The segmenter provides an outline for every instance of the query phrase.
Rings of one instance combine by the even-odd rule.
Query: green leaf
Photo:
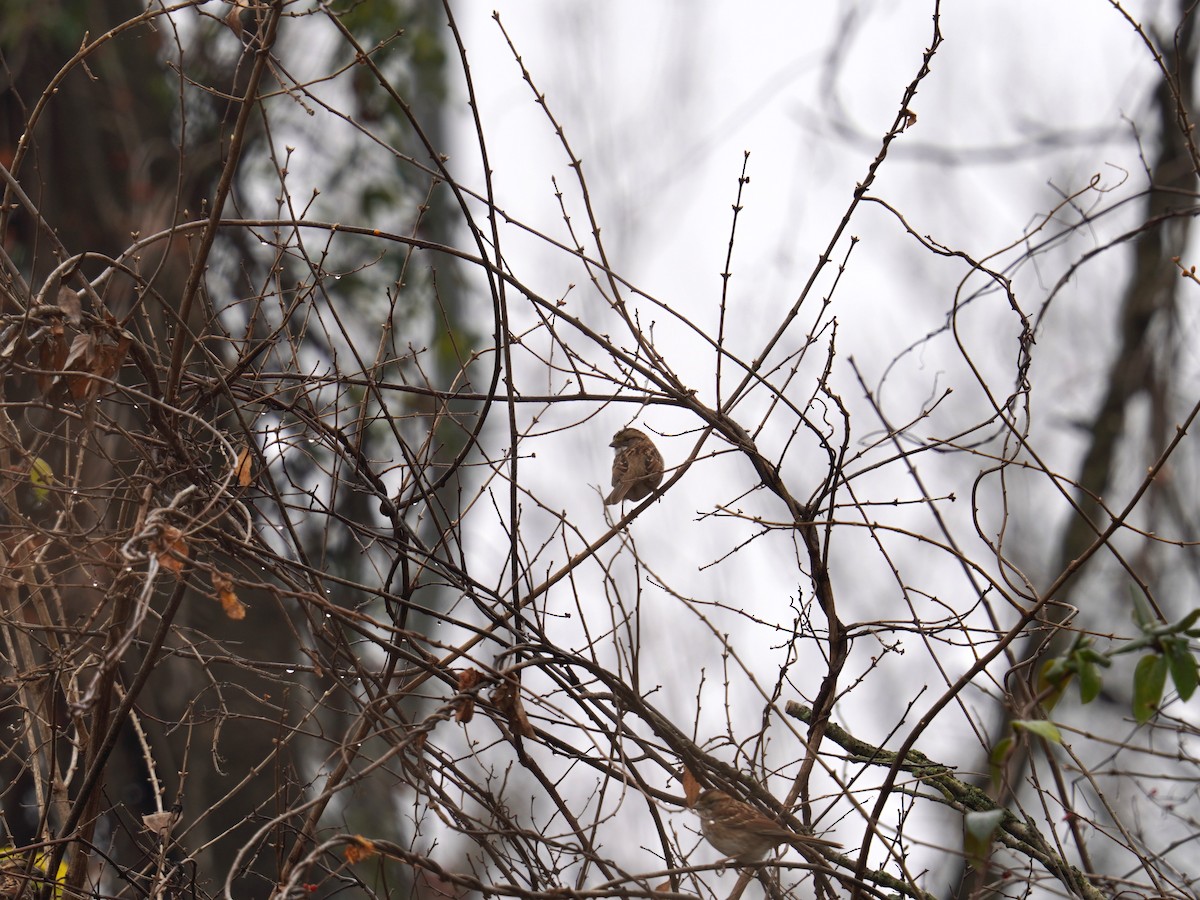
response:
[[[52,467],[43,458],[34,456],[32,461],[29,475],[29,479],[36,503],[40,506],[45,503],[49,495],[48,486],[54,484],[54,473]]]
[[[1182,618],[1177,625],[1179,631],[1186,631],[1192,627],[1200,617],[1200,607],[1191,611]]]
[[[1196,659],[1190,651],[1186,640],[1176,637],[1163,641],[1167,663],[1172,680],[1181,699],[1187,702],[1193,694],[1200,679]]]
[[[1051,720],[1013,720],[1012,727],[1016,730],[1023,730],[1056,744],[1062,744],[1061,732]]]
[[[1167,660],[1157,652],[1145,656],[1139,660],[1135,669],[1133,688],[1133,713],[1137,723],[1144,723],[1150,719],[1156,711],[1161,701],[1167,672]]]
[[[1095,664],[1105,668],[1111,667],[1112,661],[1109,657],[1089,647],[1081,650],[1079,654],[1079,658],[1086,662]]]
[[[1089,703],[1098,696],[1102,688],[1102,678],[1099,667],[1090,659],[1081,662],[1079,673],[1079,681],[1080,699],[1083,704]]]
[[[1039,688],[1044,689],[1048,686],[1059,683],[1063,678],[1069,677],[1069,673],[1067,660],[1061,656],[1044,661],[1039,674]]]
[[[971,865],[980,869],[986,860],[994,834],[1004,818],[1004,810],[974,811],[966,813],[964,817],[964,852]]]
[[[1131,589],[1132,607],[1132,617],[1135,624],[1144,632],[1148,631],[1156,624],[1155,617],[1144,596],[1135,589]]]
[[[1011,735],[999,741],[989,755],[989,771],[993,787],[997,790],[1003,785],[1004,767],[1011,752],[1014,741]]]
[[[1039,693],[1043,707],[1048,711],[1056,705],[1069,683],[1072,676],[1067,660],[1063,658],[1055,658],[1044,661],[1039,674],[1038,683]]]

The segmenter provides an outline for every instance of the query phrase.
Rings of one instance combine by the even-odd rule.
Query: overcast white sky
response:
[[[577,230],[587,229],[567,158],[524,81],[491,14],[495,9],[582,163],[613,266],[640,288],[705,325],[715,324],[734,201],[744,152],[752,154],[732,264],[730,344],[751,355],[795,298],[862,180],[932,37],[931,2],[808,4],[683,2],[565,4],[521,1],[458,6],[488,140],[499,205],[510,215],[569,244],[550,178],[556,177]],[[943,45],[913,105],[919,122],[899,138],[872,191],[902,212],[914,231],[981,258],[1000,250],[1094,175],[1113,189],[1107,204],[1144,187],[1127,119],[1143,122],[1153,66],[1132,29],[1106,2],[946,3],[942,16]],[[853,357],[872,384],[902,349],[943,324],[966,266],[927,253],[878,207],[862,206],[847,232],[862,238],[838,287],[833,310],[839,324],[835,385],[857,414],[862,397],[846,364]],[[553,486],[560,503],[599,519],[594,488],[607,480],[607,437],[625,422],[611,409],[586,425],[544,440],[537,458],[556,475],[560,465],[573,466],[571,482]],[[603,315],[578,264],[514,227],[503,233],[505,256],[519,277],[547,297],[568,296],[572,309],[603,325]],[[963,382],[959,353],[943,341],[908,359],[889,382],[890,415],[903,422],[937,389],[956,388],[944,411],[976,410],[980,396]],[[1051,420],[1090,408],[1086,357],[1048,366],[1040,357],[1035,411]],[[1101,348],[1110,337],[1090,300],[1073,286],[1055,306],[1047,328],[1089,328],[1089,347]],[[979,343],[970,349],[1001,378],[1010,378],[1015,344],[995,341],[996,328],[1012,327],[1001,310],[979,316]],[[1032,314],[1073,252],[1015,272],[1018,295]],[[696,389],[711,392],[711,358],[685,344],[666,355]],[[691,485],[666,502],[682,523],[706,506]],[[1119,271],[1119,255],[1109,255],[1076,280],[1107,285]],[[696,422],[659,410],[643,420],[663,432],[693,428]],[[462,173],[475,157],[465,115],[455,162]],[[687,453],[690,438],[662,442],[667,455]],[[535,364],[524,390],[550,384]],[[858,418],[856,441],[874,430],[868,417]],[[1044,448],[1069,460],[1070,443]],[[831,286],[831,270],[819,282],[817,297]],[[1055,136],[1062,150],[1041,145],[1045,136]]]

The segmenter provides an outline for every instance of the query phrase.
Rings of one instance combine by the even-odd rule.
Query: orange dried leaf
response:
[[[173,526],[163,526],[151,544],[151,548],[155,555],[160,566],[177,575],[182,571],[184,564],[188,557],[188,546],[181,530]]]
[[[684,767],[680,780],[683,787],[686,801],[686,806],[690,808],[694,807],[696,801],[701,791],[701,785],[693,774],[688,768]]]
[[[376,854],[377,850],[371,841],[358,835],[355,835],[350,837],[350,843],[348,843],[344,852],[344,857],[349,864],[355,864]]]
[[[236,621],[240,621],[244,619],[246,615],[246,606],[237,598],[236,594],[223,594],[219,598],[222,604],[224,612],[229,619]]]
[[[221,604],[227,617],[236,621],[244,620],[246,613],[246,607],[239,599],[234,589],[234,583],[231,577],[225,573],[215,570],[211,574],[211,580],[217,592],[217,598]]]
[[[248,447],[243,447],[238,454],[235,469],[238,484],[243,487],[248,486],[253,481],[252,460],[251,452]]]

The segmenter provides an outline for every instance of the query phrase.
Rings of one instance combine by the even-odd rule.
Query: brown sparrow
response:
[[[636,502],[648,496],[662,481],[664,467],[663,458],[653,443],[642,431],[632,428],[624,428],[615,434],[610,446],[616,449],[612,470],[612,491],[604,501],[606,505],[614,505],[627,500]]]
[[[783,827],[753,807],[717,789],[707,789],[696,799],[695,810],[700,815],[702,833],[708,842],[721,853],[740,862],[753,862],[759,860],[779,844],[786,842],[798,848],[840,848],[842,844],[819,837],[795,832]]]

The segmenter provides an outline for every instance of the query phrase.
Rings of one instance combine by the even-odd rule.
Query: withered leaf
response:
[[[686,802],[686,806],[690,808],[694,807],[696,801],[701,791],[701,785],[691,771],[685,766],[680,779],[684,791]]]
[[[73,398],[77,400],[92,399],[99,395],[105,379],[109,379],[119,371],[132,339],[128,333],[122,332],[114,337],[111,333],[81,332],[74,339],[62,368],[75,374],[68,377],[68,387]]]
[[[143,827],[149,832],[165,839],[169,836],[171,831],[180,818],[180,812],[178,807],[174,809],[143,815],[142,820]]]
[[[249,447],[242,447],[238,454],[235,469],[239,486],[246,487],[253,481],[252,460],[252,456]]]
[[[128,334],[121,334],[114,343],[108,340],[101,341],[97,348],[97,364],[95,374],[102,378],[110,378],[119,371],[132,340]]]
[[[245,618],[246,612],[246,607],[240,600],[235,592],[233,579],[225,573],[214,569],[211,574],[211,580],[217,592],[217,598],[221,604],[226,615],[229,619],[239,621]]]
[[[57,305],[63,312],[70,323],[77,326],[81,323],[82,319],[81,303],[80,296],[74,291],[64,286],[60,286],[57,295]]]
[[[358,835],[352,835],[348,844],[344,852],[344,856],[348,863],[355,864],[374,855],[378,852],[374,844],[369,840]]]
[[[151,548],[160,566],[176,575],[180,574],[188,557],[188,546],[181,530],[173,526],[164,525],[152,541]]]
[[[455,721],[459,723],[468,723],[473,719],[475,708],[475,698],[470,692],[479,684],[483,676],[479,671],[473,668],[469,668],[458,673],[458,690],[461,696],[456,701]]]
[[[240,37],[243,32],[242,14],[247,10],[249,5],[247,0],[232,0],[232,7],[224,18],[225,23]]]
[[[93,332],[80,332],[73,340],[67,357],[64,363],[64,367],[79,368],[88,368],[94,353],[94,346],[97,340]]]
[[[510,731],[513,735],[530,738],[535,738],[535,732],[526,715],[520,696],[519,682],[512,676],[506,678],[493,690],[490,700],[505,717]]]

